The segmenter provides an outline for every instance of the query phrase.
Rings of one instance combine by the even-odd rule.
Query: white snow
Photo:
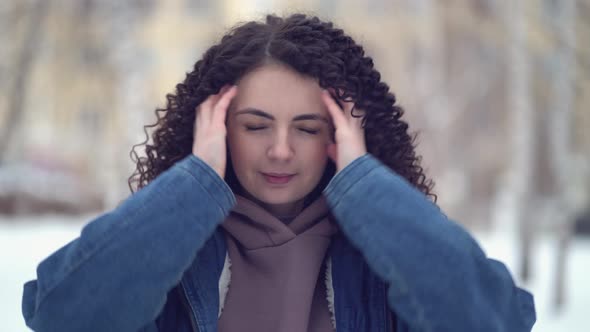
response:
[[[45,216],[11,219],[0,217],[0,312],[0,331],[18,332],[30,330],[25,326],[21,313],[21,304],[22,286],[24,282],[35,278],[37,264],[48,255],[78,236],[82,226],[94,216],[80,217]],[[551,308],[552,284],[555,274],[552,268],[555,263],[555,248],[556,241],[549,233],[539,236],[535,246],[533,261],[533,280],[522,287],[534,293],[537,310],[537,322],[533,330],[535,332],[555,331],[584,332],[589,330],[590,298],[590,238],[576,238],[570,248],[568,261],[566,306],[561,313],[554,313]],[[506,228],[488,233],[476,233],[475,236],[489,256],[504,261],[515,276],[517,260],[515,234]]]

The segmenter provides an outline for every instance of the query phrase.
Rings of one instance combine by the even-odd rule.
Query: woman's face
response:
[[[327,147],[331,140],[331,118],[321,99],[321,88],[314,79],[303,76],[289,68],[276,64],[269,64],[261,67],[242,77],[238,83],[238,92],[231,105],[227,116],[228,144],[234,171],[242,187],[247,191],[246,195],[253,199],[275,215],[285,215],[298,212],[303,207],[303,200],[315,187],[320,181],[328,160]]]

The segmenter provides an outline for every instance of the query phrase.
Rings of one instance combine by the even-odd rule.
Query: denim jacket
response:
[[[236,202],[230,187],[208,165],[193,155],[189,155],[161,174],[147,186],[130,197],[115,209],[98,217],[83,228],[80,236],[43,260],[37,268],[37,279],[24,284],[22,309],[26,324],[35,331],[216,331],[220,304],[219,284],[227,253],[220,226]],[[323,192],[341,230],[333,239],[327,254],[330,263],[334,315],[338,332],[367,331],[489,331],[530,331],[536,319],[533,296],[516,285],[504,264],[488,258],[473,238],[460,226],[446,217],[439,208],[400,176],[369,154],[365,154],[336,174]]]

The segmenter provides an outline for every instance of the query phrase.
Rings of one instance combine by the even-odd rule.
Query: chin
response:
[[[265,195],[261,197],[258,197],[254,196],[260,201],[266,204],[279,205],[294,203],[295,202],[299,200],[291,197],[276,197],[279,195]]]
[[[280,205],[294,203],[302,199],[305,195],[302,197],[298,197],[301,195],[298,195],[286,192],[281,193],[275,192],[266,192],[262,193],[258,193],[253,195],[256,199],[266,204]]]

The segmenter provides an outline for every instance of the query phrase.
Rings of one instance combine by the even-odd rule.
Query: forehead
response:
[[[238,81],[238,91],[234,101],[235,109],[239,109],[247,107],[253,107],[278,117],[282,115],[289,116],[302,113],[313,113],[328,114],[321,100],[321,88],[315,79],[304,76],[285,66],[277,64],[267,64],[247,74]]]

